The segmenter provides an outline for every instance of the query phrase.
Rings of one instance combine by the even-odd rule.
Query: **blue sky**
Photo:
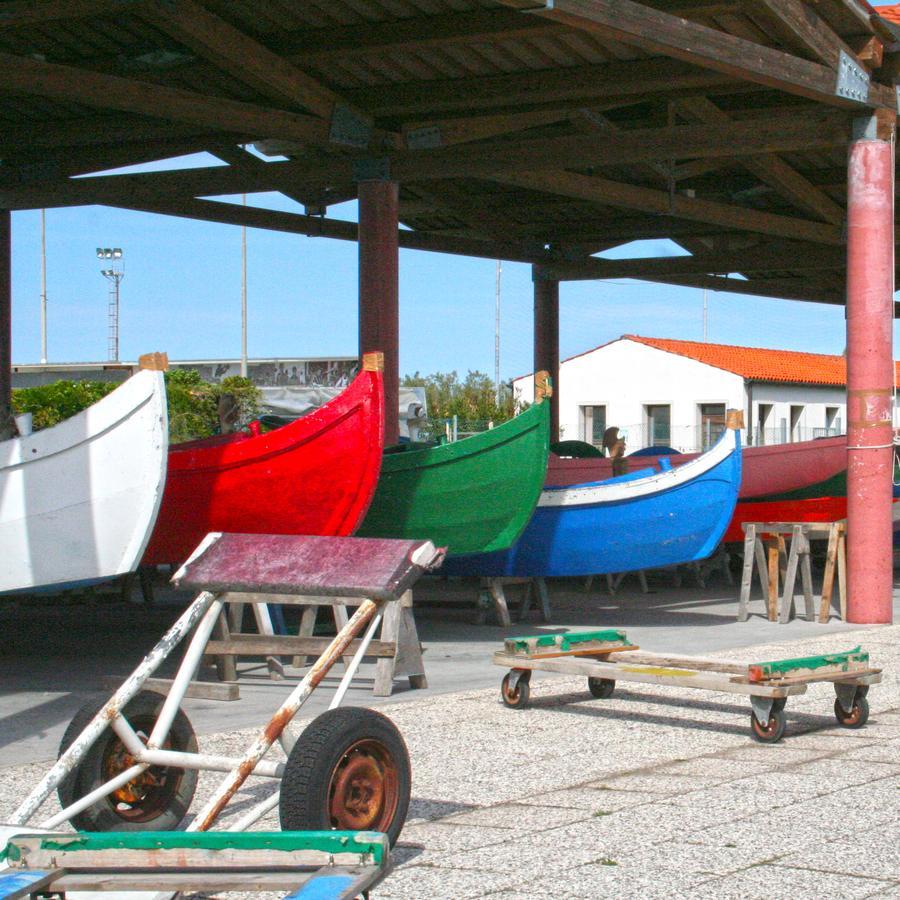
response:
[[[99,246],[124,248],[125,277],[121,287],[120,358],[131,359],[148,350],[166,350],[173,359],[238,356],[240,351],[240,231],[238,227],[97,207],[47,210],[48,355],[51,362],[104,360],[107,346],[107,286],[94,250]],[[248,229],[249,356],[354,356],[357,346],[357,257],[354,243]],[[400,257],[401,373],[478,369],[494,374],[495,262],[404,250]],[[573,355],[626,333],[701,340],[703,291],[630,281],[564,283],[561,287],[560,354]],[[844,308],[709,292],[709,341],[841,354],[845,341]],[[13,213],[13,358],[16,363],[37,362],[40,355],[40,212]],[[504,379],[532,370],[532,289],[528,265],[504,262],[502,275],[501,375]],[[613,255],[664,255],[675,252],[673,245],[660,241],[621,249]],[[296,210],[292,203],[274,195],[258,195],[250,203]],[[356,219],[355,203],[329,209],[330,217]]]

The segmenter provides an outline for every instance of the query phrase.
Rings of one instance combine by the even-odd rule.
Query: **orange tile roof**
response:
[[[627,333],[621,338],[641,343],[654,348],[684,356],[717,368],[737,374],[749,380],[794,383],[844,386],[846,382],[846,359],[842,356],[708,343],[703,342],[647,337]],[[895,361],[895,382],[900,386],[900,368]]]
[[[894,23],[900,24],[900,4],[894,4],[896,5],[884,6],[880,6],[875,8],[876,13],[883,18]]]

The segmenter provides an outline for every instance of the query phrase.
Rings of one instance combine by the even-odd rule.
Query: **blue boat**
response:
[[[506,551],[449,557],[442,567],[441,574],[458,575],[534,577],[587,575],[630,571],[690,562],[710,556],[722,538],[734,512],[741,480],[740,432],[728,427],[716,445],[704,454],[676,468],[663,458],[660,471],[648,468],[603,481],[543,490],[534,514],[519,540]]]

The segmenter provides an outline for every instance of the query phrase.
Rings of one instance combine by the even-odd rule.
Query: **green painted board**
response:
[[[849,671],[852,664],[856,668],[863,668],[867,666],[870,655],[858,646],[850,651],[799,658],[765,662],[751,664],[748,668],[752,670],[759,670],[761,677],[765,679],[786,675],[798,670],[832,668],[838,671]]]
[[[378,832],[330,831],[237,832],[193,832],[165,831],[161,832],[82,832],[72,834],[32,835],[21,834],[11,839],[0,853],[0,858],[15,862],[21,857],[21,848],[16,846],[17,840],[33,842],[38,838],[40,850],[63,851],[150,850],[194,849],[203,850],[248,850],[296,851],[311,850],[331,854],[351,852],[370,855],[377,866],[381,864],[387,852],[388,844],[387,837]]]
[[[375,497],[356,536],[431,540],[437,546],[445,546],[451,554],[490,552],[509,548],[525,528],[538,501],[545,480],[549,443],[549,401],[538,402],[515,418],[485,432],[452,443],[385,454]]]
[[[507,638],[504,642],[504,648],[507,653],[527,656],[547,652],[566,652],[601,648],[605,645],[632,646],[623,631],[608,629],[597,631],[569,632],[558,634],[547,634]]]

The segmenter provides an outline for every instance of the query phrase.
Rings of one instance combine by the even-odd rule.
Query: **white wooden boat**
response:
[[[168,429],[163,372],[142,370],[93,406],[53,427],[0,443],[0,592],[27,590],[38,587],[89,583],[133,571],[139,563],[156,520],[166,476]]]

